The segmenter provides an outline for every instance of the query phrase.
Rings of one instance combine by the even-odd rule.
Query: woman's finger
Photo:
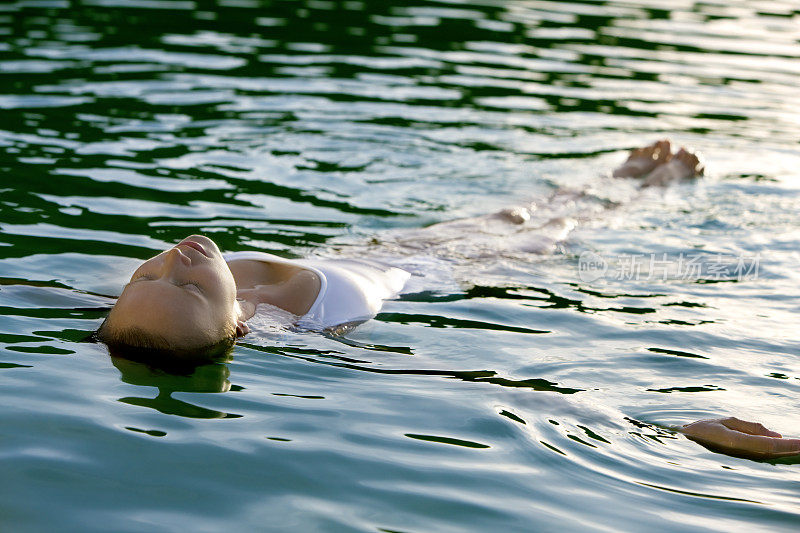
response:
[[[755,435],[744,435],[735,439],[733,449],[745,452],[751,452],[757,455],[768,457],[772,457],[796,454],[800,453],[800,439],[786,439]]]
[[[720,419],[719,422],[730,429],[751,435],[758,435],[777,438],[781,438],[781,434],[767,429],[766,427],[759,423],[746,421],[733,417]]]
[[[791,455],[800,454],[800,439],[774,439],[776,443],[775,444],[775,454],[786,455]]]

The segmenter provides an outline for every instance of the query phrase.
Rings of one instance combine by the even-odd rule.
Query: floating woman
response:
[[[210,358],[230,348],[237,338],[249,332],[247,322],[258,313],[285,312],[297,317],[294,326],[309,330],[321,330],[365,321],[376,315],[384,299],[396,296],[411,275],[402,269],[363,259],[312,259],[292,260],[261,252],[236,252],[224,255],[210,238],[192,234],[173,247],[146,261],[136,269],[121,295],[98,331],[97,337],[117,352],[156,352],[163,358]],[[582,193],[558,190],[539,211],[552,214],[523,233],[517,227],[530,225],[533,205],[507,209],[491,215],[442,223],[418,230],[404,231],[395,240],[399,247],[437,254],[448,253],[443,244],[455,239],[463,250],[465,240],[487,236],[486,246],[473,246],[483,254],[498,253],[511,248],[517,251],[545,253],[574,227],[574,221],[556,215],[553,206],[572,201]],[[683,149],[673,155],[669,141],[661,141],[633,151],[625,162],[612,173],[613,177],[641,179],[641,187],[661,185],[698,175],[702,170],[697,157]]]

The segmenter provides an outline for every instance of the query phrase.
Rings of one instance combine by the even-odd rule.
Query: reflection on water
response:
[[[484,530],[627,529],[646,520],[656,530],[790,528],[798,520],[797,467],[789,460],[766,464],[713,454],[668,428],[701,417],[735,413],[790,435],[800,376],[797,334],[798,167],[796,86],[800,80],[799,7],[785,0],[732,2],[407,0],[385,2],[298,0],[21,0],[0,5],[0,373],[3,379],[0,448],[6,489],[0,499],[3,524],[23,529],[100,530],[109,521],[206,529],[236,526],[282,530]],[[81,342],[99,323],[135,264],[193,232],[204,232],[227,250],[261,249],[283,255],[396,254],[394,237],[429,225],[546,197],[559,185],[589,192],[583,211],[619,206],[583,221],[555,255],[483,254],[486,242],[473,235],[401,259],[414,272],[415,291],[387,304],[378,318],[338,337],[277,331],[239,344],[231,360],[174,373],[108,357],[101,345]],[[703,152],[709,170],[703,180],[641,195],[601,177],[630,149],[665,136]],[[578,257],[591,250],[618,273],[631,258],[698,256],[705,266],[758,257],[759,275],[740,280],[731,273],[660,277],[648,266],[637,275],[579,278]]]
[[[140,363],[112,357],[113,364],[121,373],[123,382],[142,387],[155,387],[158,391],[156,398],[134,397],[125,397],[118,400],[123,403],[150,408],[165,414],[182,416],[192,418],[237,418],[241,415],[220,412],[193,405],[171,397],[174,392],[209,393],[227,392],[233,390],[242,390],[241,387],[232,386],[228,379],[230,371],[227,365],[221,363],[204,365],[192,369],[184,375],[176,374],[174,370],[168,371],[152,368]]]

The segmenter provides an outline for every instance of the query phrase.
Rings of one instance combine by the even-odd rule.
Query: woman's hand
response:
[[[701,420],[684,426],[681,430],[689,438],[716,451],[736,456],[767,459],[783,457],[800,454],[800,439],[783,438],[780,434],[769,430],[759,423],[745,421],[730,417],[731,418]]]

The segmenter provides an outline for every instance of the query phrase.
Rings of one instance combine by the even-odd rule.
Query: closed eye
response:
[[[132,278],[128,285],[141,281],[146,280],[153,280],[154,278],[148,274],[143,274]]]
[[[183,282],[179,283],[175,283],[176,286],[184,288],[188,290],[192,290],[193,289],[199,292],[204,292],[200,286],[195,283],[191,282]],[[133,279],[131,282],[132,283],[140,281],[145,281],[149,280],[151,281],[155,279],[154,277],[148,274],[143,274]]]
[[[190,282],[186,282],[186,283],[177,284],[177,286],[187,288],[192,288],[200,292],[203,292],[201,288],[197,285],[194,283]]]

